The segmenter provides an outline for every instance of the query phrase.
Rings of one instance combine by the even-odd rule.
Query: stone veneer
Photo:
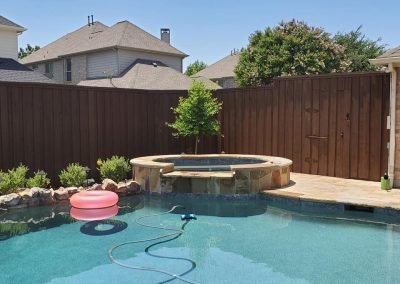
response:
[[[134,180],[139,184],[143,190],[149,193],[186,193],[203,194],[226,195],[249,194],[256,194],[262,191],[281,187],[289,184],[290,178],[290,166],[293,162],[287,159],[276,157],[249,155],[232,155],[222,154],[220,155],[174,155],[142,157],[131,160]],[[265,162],[249,164],[229,165],[229,171],[174,171],[174,163],[168,163],[156,161],[163,158],[168,159],[172,158],[185,159],[196,159],[203,158],[205,159],[210,158],[232,158],[232,160],[239,158],[255,159],[259,159]]]

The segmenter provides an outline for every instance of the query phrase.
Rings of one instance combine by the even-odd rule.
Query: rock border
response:
[[[19,189],[14,193],[0,196],[0,209],[13,209],[55,204],[59,202],[63,202],[68,201],[71,196],[76,193],[82,191],[105,190],[116,192],[120,196],[124,196],[141,194],[142,192],[140,184],[133,180],[129,180],[117,183],[110,179],[106,179],[100,184],[95,184],[89,187],[61,187],[55,190],[35,187],[31,188],[23,188]]]

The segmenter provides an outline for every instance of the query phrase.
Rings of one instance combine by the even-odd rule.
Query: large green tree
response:
[[[197,60],[196,61],[188,65],[185,72],[185,75],[190,76],[191,76],[204,69],[207,67],[207,64],[201,61]]]
[[[206,88],[203,82],[195,80],[189,90],[187,98],[181,97],[179,99],[178,107],[172,109],[175,116],[175,122],[166,124],[174,130],[173,136],[178,137],[195,137],[195,155],[197,153],[199,138],[206,135],[220,135],[220,124],[216,117],[223,104],[216,99],[210,90]]]
[[[385,50],[385,45],[380,43],[382,39],[372,40],[368,38],[363,34],[361,30],[362,26],[359,26],[356,30],[345,33],[338,33],[334,36],[334,40],[339,44],[344,47],[344,56],[350,63],[346,71],[365,71],[376,70],[380,67],[370,64],[368,60],[380,56]]]
[[[263,31],[257,31],[250,36],[248,45],[241,55],[238,63],[235,69],[236,79],[239,85],[244,86],[250,86],[265,85],[271,83],[273,78],[279,76],[302,75],[310,74],[327,73],[346,69],[346,62],[341,58],[343,53],[343,48],[334,41],[327,32],[320,28],[308,26],[305,22],[293,20],[288,22],[282,22],[274,28],[267,28]]]
[[[26,48],[20,48],[20,49],[18,53],[18,58],[21,59],[40,49],[41,48],[37,45],[34,47],[33,47],[29,44],[27,44]]]

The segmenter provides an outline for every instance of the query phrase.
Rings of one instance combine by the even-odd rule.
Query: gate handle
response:
[[[313,135],[309,135],[307,136],[306,137],[306,138],[315,139],[326,139],[329,137],[325,136],[319,136]]]

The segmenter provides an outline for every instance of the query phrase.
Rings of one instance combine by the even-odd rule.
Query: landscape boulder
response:
[[[54,191],[54,195],[55,199],[59,201],[64,200],[68,200],[69,198],[69,194],[67,189],[62,187],[60,187],[60,188]]]
[[[102,185],[102,189],[105,190],[110,191],[117,192],[118,188],[118,187],[117,183],[110,179],[104,179]]]
[[[94,184],[88,188],[86,189],[89,191],[103,190],[102,189],[102,185],[100,184],[94,183],[96,184]]]
[[[68,187],[64,189],[68,192],[69,196],[70,196],[78,192],[78,188],[76,187]]]
[[[0,207],[10,207],[17,206],[21,200],[22,199],[20,195],[16,193],[10,193],[12,194],[3,195],[5,196],[0,196]]]
[[[129,180],[128,182],[127,180],[126,187],[127,187],[126,192],[128,195],[138,194],[141,193],[141,188],[139,183],[135,181],[131,180]]]

